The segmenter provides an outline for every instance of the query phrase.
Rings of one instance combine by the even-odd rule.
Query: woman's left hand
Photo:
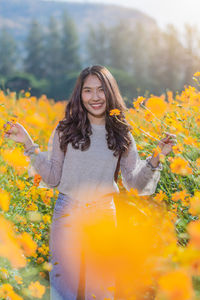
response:
[[[166,132],[165,131],[166,137],[162,139],[161,139],[158,145],[159,146],[161,150],[161,154],[162,154],[166,156],[167,155],[172,151],[172,147],[177,143],[176,135]]]

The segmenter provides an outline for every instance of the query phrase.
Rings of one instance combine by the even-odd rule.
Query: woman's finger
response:
[[[176,135],[168,132],[164,132],[164,134],[168,135],[166,136],[176,137]]]

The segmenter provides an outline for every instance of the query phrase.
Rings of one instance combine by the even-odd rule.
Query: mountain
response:
[[[5,27],[10,30],[18,41],[23,41],[26,36],[29,25],[33,18],[38,20],[42,25],[46,26],[49,18],[52,15],[58,19],[61,17],[63,11],[66,10],[74,20],[81,37],[81,39],[86,35],[89,24],[90,25],[94,26],[101,22],[107,26],[112,26],[120,21],[127,22],[133,27],[137,22],[141,22],[149,27],[156,27],[156,21],[147,15],[135,9],[122,7],[115,5],[70,2],[35,0],[0,0],[0,28]]]

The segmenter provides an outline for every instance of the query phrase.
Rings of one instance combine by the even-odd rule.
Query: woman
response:
[[[108,298],[113,299],[112,292],[107,288],[114,285],[114,276],[108,261],[96,252],[103,252],[100,246],[92,248],[90,238],[85,242],[83,233],[85,224],[90,225],[94,229],[100,219],[106,224],[106,231],[112,233],[107,235],[107,242],[111,236],[116,223],[115,207],[112,194],[119,191],[115,180],[120,166],[122,181],[126,189],[137,189],[140,195],[149,195],[154,193],[159,180],[161,167],[158,156],[154,156],[144,161],[139,158],[134,140],[130,132],[131,128],[126,121],[124,115],[126,108],[117,84],[110,72],[103,66],[91,66],[82,71],[77,81],[73,92],[65,111],[65,117],[56,128],[53,139],[53,146],[50,158],[46,157],[48,153],[40,152],[38,144],[34,144],[30,136],[23,126],[19,123],[13,124],[5,136],[25,145],[25,155],[30,156],[32,165],[41,176],[44,182],[51,187],[57,187],[59,191],[58,198],[55,205],[50,239],[51,261],[54,267],[50,273],[51,295],[52,300],[100,299]],[[175,142],[174,135],[168,134],[159,143],[163,155],[169,154]],[[117,118],[110,115],[110,111],[117,108],[120,112]],[[84,286],[80,285],[85,281]]]

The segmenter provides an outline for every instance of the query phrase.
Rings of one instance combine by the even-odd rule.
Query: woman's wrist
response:
[[[163,168],[162,164],[159,159],[159,157],[155,156],[157,157],[152,156],[154,157],[150,157],[146,158],[147,164],[148,167],[151,168],[152,171],[161,171]]]
[[[26,151],[31,148],[34,144],[33,140],[31,138],[27,140],[24,144],[24,150]]]
[[[158,167],[160,160],[159,159],[159,155],[155,156],[153,156],[149,161],[149,162],[152,166],[154,168]]]

